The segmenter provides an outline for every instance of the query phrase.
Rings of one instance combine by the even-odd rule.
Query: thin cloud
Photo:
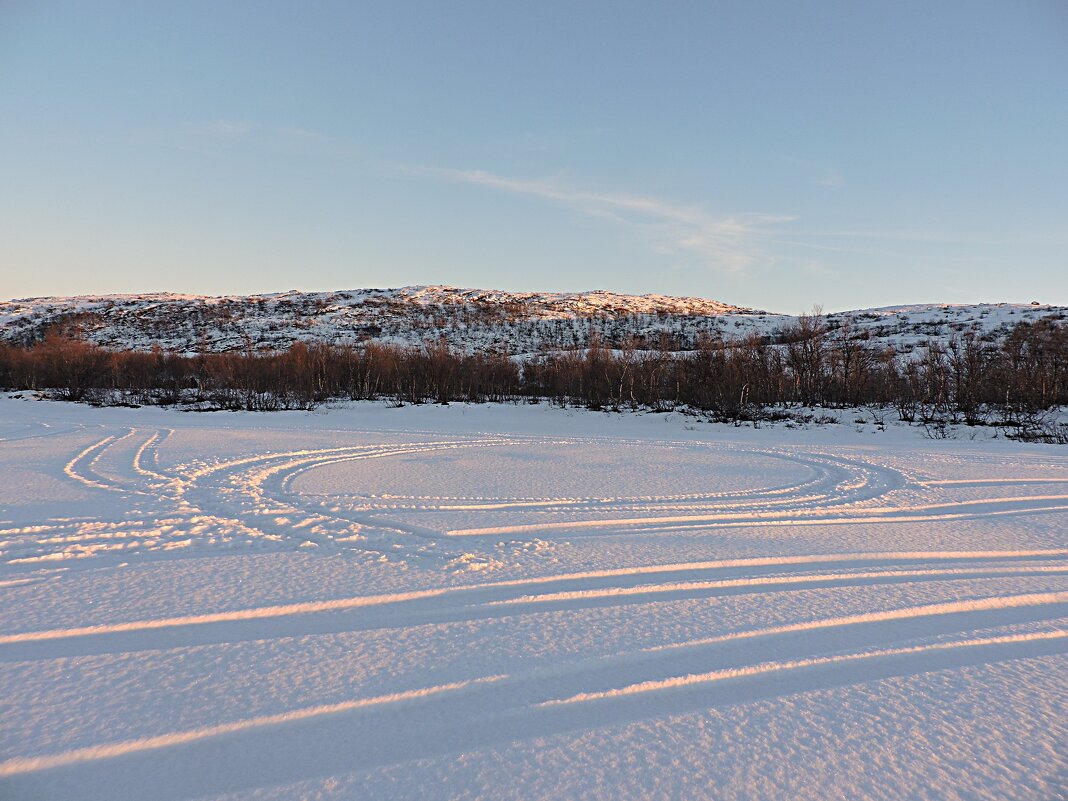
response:
[[[568,185],[557,179],[530,180],[505,177],[482,170],[464,170],[447,168],[406,166],[401,169],[407,174],[482,187],[545,200],[590,216],[611,221],[637,231],[648,240],[654,251],[670,255],[687,254],[698,256],[709,266],[737,273],[769,256],[761,244],[771,226],[795,220],[790,216],[759,214],[741,214],[719,217],[710,214],[700,206],[676,203],[653,197],[628,193],[585,190]]]
[[[841,189],[845,187],[846,183],[842,175],[837,170],[829,169],[816,181],[817,185],[830,189]]]
[[[792,236],[817,238],[827,240],[864,240],[898,242],[961,245],[1005,245],[1018,243],[1020,238],[979,236],[949,232],[939,232],[916,230],[871,229],[824,229],[820,230],[797,231]]]
[[[328,142],[334,138],[321,132],[294,125],[277,125],[256,123],[238,119],[219,119],[211,121],[196,123],[186,126],[187,133],[200,137],[230,140],[254,137],[258,139],[296,140],[307,142]]]
[[[198,123],[188,126],[189,132],[198,136],[229,139],[246,136],[253,131],[256,126],[246,121],[229,119],[220,119],[212,121]]]
[[[322,157],[343,161],[350,160],[358,155],[359,151],[357,144],[350,140],[300,126],[289,124],[284,125],[256,122],[231,118],[224,118],[211,121],[201,121],[184,126],[179,148],[217,157],[235,148],[245,148],[271,153],[288,153]]]
[[[280,126],[275,129],[279,135],[293,139],[306,140],[320,142],[329,141],[332,137],[318,131],[312,130],[297,126]]]

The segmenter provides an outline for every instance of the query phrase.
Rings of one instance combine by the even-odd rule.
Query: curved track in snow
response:
[[[100,617],[0,630],[0,663],[11,666],[206,659],[222,663],[242,649],[289,648],[293,677],[307,668],[299,651],[313,644],[387,637],[401,656],[416,637],[434,640],[424,661],[454,638],[472,641],[470,657],[352,681],[352,687],[238,710],[207,711],[181,725],[162,719],[111,734],[104,724],[55,745],[44,735],[0,751],[0,795],[14,797],[42,786],[59,797],[133,798],[151,780],[159,798],[209,797],[347,772],[374,772],[415,759],[435,761],[509,743],[739,707],[878,682],[921,682],[934,673],[1054,659],[1068,655],[1068,539],[1014,546],[914,546],[917,531],[1068,529],[1068,464],[964,478],[865,450],[563,435],[390,433],[353,433],[336,446],[311,436],[306,447],[249,448],[232,455],[181,452],[175,428],[135,425],[41,433],[71,441],[52,473],[88,498],[106,497],[125,514],[73,516],[0,524],[0,593],[67,580],[91,569],[224,554],[300,553],[352,561],[354,571],[370,556],[415,572],[411,587],[215,607],[203,604],[167,615]],[[587,452],[633,471],[632,455],[657,451],[701,466],[669,493],[660,476],[621,479],[619,494],[582,493],[582,471],[568,473],[568,455]],[[560,654],[523,646],[537,626],[560,627]],[[603,644],[579,634],[590,623],[625,631]],[[453,485],[452,464],[468,471],[469,492],[426,491]],[[751,537],[745,547],[719,553],[727,536]],[[550,470],[523,493],[524,469]],[[748,464],[757,466],[728,480],[714,472]],[[483,631],[507,639],[500,653],[492,652]],[[612,558],[582,562],[600,547]],[[62,564],[68,577],[47,572]]]

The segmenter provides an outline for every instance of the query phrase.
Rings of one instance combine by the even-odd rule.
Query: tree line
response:
[[[892,408],[906,421],[1008,422],[1068,403],[1068,325],[1051,318],[1018,324],[996,342],[968,333],[945,340],[932,340],[907,355],[873,344],[847,324],[829,329],[821,317],[808,316],[774,338],[751,337],[741,340],[702,338],[691,351],[679,352],[665,344],[657,350],[635,342],[609,348],[595,341],[582,350],[548,352],[520,359],[504,354],[467,354],[435,341],[420,347],[370,343],[355,346],[297,342],[284,351],[179,354],[162,351],[113,351],[68,336],[54,335],[31,345],[0,344],[0,385],[10,390],[38,390],[60,399],[109,404],[197,404],[210,408],[254,410],[305,409],[333,399],[387,399],[400,403],[542,400],[600,409],[641,408],[661,410],[685,407],[721,420],[759,419],[771,409],[796,406],[851,407],[869,405]]]

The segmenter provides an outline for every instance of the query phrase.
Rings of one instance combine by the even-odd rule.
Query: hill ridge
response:
[[[414,345],[443,338],[449,345],[467,352],[529,353],[547,349],[583,348],[596,340],[613,347],[692,349],[703,338],[775,337],[798,323],[798,316],[742,307],[707,298],[650,293],[635,295],[600,289],[578,292],[525,292],[432,284],[397,287],[305,292],[296,290],[248,295],[198,295],[164,292],[37,297],[0,301],[0,340],[22,343],[34,342],[50,332],[74,334],[108,348],[146,350],[156,346],[179,352],[283,349],[297,341],[317,340],[340,345],[374,341]],[[823,316],[830,328],[849,326],[874,342],[906,352],[932,338],[945,339],[968,332],[995,340],[1017,322],[1032,322],[1043,317],[1068,318],[1068,307],[1031,303],[931,304],[896,305],[832,313]]]

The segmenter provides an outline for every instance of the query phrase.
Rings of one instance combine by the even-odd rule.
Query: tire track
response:
[[[471,726],[475,722],[507,715],[529,732],[538,729],[531,717],[581,706],[595,713],[605,704],[730,682],[733,696],[718,703],[744,703],[764,679],[784,674],[855,670],[861,663],[890,663],[903,657],[938,656],[956,652],[1002,649],[997,658],[1018,658],[1033,653],[1022,646],[1037,645],[1052,647],[1038,652],[1063,653],[1068,651],[1068,628],[958,636],[976,623],[976,615],[999,626],[1062,619],[1068,614],[1068,592],[974,599],[970,601],[905,608],[884,613],[812,621],[792,626],[742,632],[736,636],[765,642],[747,650],[708,647],[730,642],[731,634],[721,640],[679,643],[672,649],[688,648],[688,660],[679,660],[677,653],[646,652],[536,669],[515,674],[480,676],[461,681],[282,712],[132,740],[101,744],[43,756],[14,758],[0,763],[0,779],[162,751],[248,732],[265,732],[376,708],[392,709],[413,723],[427,717],[420,705],[446,695],[454,699],[450,717],[457,726]],[[912,636],[952,636],[947,640],[886,647],[896,634],[885,625],[905,622]],[[709,669],[676,673],[681,668],[702,665]],[[413,758],[410,750],[394,754],[394,759]],[[796,690],[796,686],[778,684],[777,692]]]
[[[828,552],[715,558],[716,538],[689,537],[684,558],[583,570],[587,562],[521,564],[524,575],[461,582],[427,571],[397,592],[369,593],[230,609],[198,604],[191,613],[0,633],[0,660],[35,669],[27,663],[101,655],[139,654],[124,666],[191,659],[225,662],[245,642],[268,643],[265,652],[284,653],[287,638],[394,629],[399,651],[424,634],[446,638],[478,632],[472,641],[543,624],[567,628],[582,610],[633,606],[597,619],[599,625],[678,612],[668,602],[750,596],[742,608],[783,605],[773,618],[726,629],[729,617],[610,644],[570,642],[551,652],[472,653],[449,664],[395,669],[373,688],[357,675],[334,696],[313,693],[283,705],[190,717],[188,728],[165,723],[127,738],[101,730],[94,740],[68,739],[69,749],[42,753],[38,742],[0,763],[0,796],[22,797],[42,777],[64,798],[87,786],[117,801],[146,786],[158,787],[160,799],[218,795],[267,782],[278,784],[590,728],[931,671],[1068,653],[1068,548],[862,551],[852,544],[810,546]],[[320,468],[386,459],[537,447],[566,460],[569,450],[627,442],[608,438],[406,432],[404,441],[267,451],[161,468],[159,455],[174,429],[121,427],[73,455],[62,472],[87,488],[122,493],[131,500],[126,518],[55,520],[0,529],[4,560],[34,562],[55,553],[155,558],[172,545],[202,554],[222,547],[283,549],[313,545],[327,553],[360,550],[444,561],[462,541],[483,557],[502,545],[485,538],[606,534],[643,538],[647,549],[620,558],[649,560],[657,534],[734,528],[942,523],[1068,512],[1067,478],[916,478],[870,457],[735,445],[724,450],[751,463],[787,462],[798,480],[748,489],[760,472],[733,491],[601,497],[524,497],[418,494],[420,485],[374,487],[360,495],[301,493],[296,479]],[[632,440],[633,445],[679,448],[680,458],[699,459],[717,444]],[[963,501],[955,488],[990,487]],[[31,579],[0,580],[14,594]],[[1027,487],[1020,496],[1000,497],[1011,484]],[[533,493],[561,485],[541,482]],[[519,496],[525,488],[500,482]]]
[[[1038,550],[1009,552],[961,552],[937,554],[913,552],[743,559],[586,572],[493,582],[240,609],[230,611],[0,635],[0,659],[41,658],[78,653],[98,647],[91,642],[100,638],[106,649],[172,647],[240,639],[250,632],[262,638],[263,627],[239,628],[257,621],[273,621],[274,636],[293,636],[294,632],[348,631],[382,627],[391,628],[534,613],[553,606],[563,609],[581,608],[582,603],[642,603],[671,595],[686,597],[711,597],[717,594],[747,594],[830,587],[869,586],[877,584],[1032,576],[1060,576],[1068,574],[1068,550]],[[798,566],[829,569],[835,572],[789,573]],[[924,569],[892,567],[910,562],[922,562]],[[41,649],[35,645],[51,642],[60,646]],[[948,567],[944,564],[975,563],[968,567]],[[358,613],[358,617],[337,617],[345,612]],[[701,580],[704,573],[724,576]],[[1056,564],[1027,564],[1035,559]],[[667,579],[649,584],[648,577]],[[152,632],[161,632],[158,638],[144,636]],[[878,570],[862,569],[865,565],[879,566]]]

